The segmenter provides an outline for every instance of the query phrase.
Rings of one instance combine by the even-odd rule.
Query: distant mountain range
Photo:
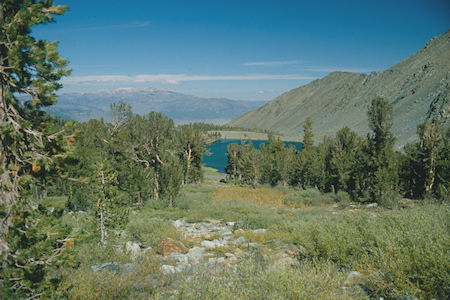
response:
[[[133,88],[119,88],[121,89],[99,91],[86,93],[67,93],[58,95],[58,100],[57,104],[48,108],[48,111],[65,119],[71,119],[79,121],[86,121],[93,118],[98,119],[102,117],[109,121],[111,116],[110,109],[110,104],[114,102],[123,101],[131,105],[133,112],[142,115],[154,111],[160,112],[175,120],[176,123],[200,122],[207,122],[223,124],[243,114],[264,104],[266,102],[256,101],[241,101],[222,98],[204,98],[178,93],[169,89],[146,88],[139,89]]]
[[[369,131],[367,117],[367,109],[372,99],[376,97],[385,97],[393,106],[393,131],[397,138],[397,148],[417,139],[416,132],[417,125],[428,119],[440,119],[449,127],[450,111],[450,30],[440,36],[432,39],[421,50],[385,71],[381,72],[374,72],[369,75],[344,72],[334,72],[323,78],[287,92],[262,106],[227,124],[236,127],[267,129],[290,135],[302,136],[303,126],[308,117],[314,120],[313,127],[316,140],[321,140],[325,136],[332,136],[342,127],[347,126],[361,135],[366,135]]]

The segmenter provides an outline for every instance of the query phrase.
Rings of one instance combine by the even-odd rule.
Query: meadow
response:
[[[66,262],[65,267],[55,272],[55,277],[61,280],[58,290],[52,292],[52,296],[74,299],[105,299],[122,298],[145,299],[366,299],[382,297],[386,299],[445,299],[450,293],[450,241],[449,230],[450,210],[447,204],[402,199],[392,208],[375,207],[354,203],[344,194],[324,194],[314,189],[303,190],[284,187],[242,187],[217,182],[222,175],[211,169],[206,169],[205,183],[184,185],[172,209],[156,201],[148,201],[141,210],[132,212],[125,230],[115,232],[106,248],[99,247],[95,225],[86,213],[64,214],[63,221],[73,227],[73,239],[63,255]],[[157,245],[161,239],[172,238],[181,242],[189,249],[198,246],[201,241],[185,234],[173,224],[176,219],[196,226],[205,222],[233,222],[231,239],[245,238],[246,245],[238,245],[233,243],[207,250],[202,261],[181,273],[165,274],[160,270],[163,264],[171,265],[175,262],[156,253]],[[132,258],[125,248],[129,240],[151,249],[137,258]],[[91,266],[116,261],[121,267],[119,272],[95,272]],[[42,205],[63,208],[66,198],[43,198]],[[201,238],[212,241],[218,238],[218,232]],[[219,259],[230,253],[237,257],[232,261]],[[131,270],[125,271],[124,265],[132,266]]]

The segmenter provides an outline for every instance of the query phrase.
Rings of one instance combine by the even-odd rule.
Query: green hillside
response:
[[[416,140],[416,126],[427,119],[442,119],[448,125],[450,113],[449,99],[450,67],[450,30],[439,36],[429,41],[426,46],[413,55],[390,68],[382,72],[373,72],[369,75],[344,72],[334,72],[323,78],[285,93],[257,109],[247,113],[238,119],[231,121],[228,125],[237,127],[267,129],[283,133],[287,135],[301,135],[303,125],[308,117],[312,118],[314,122],[313,126],[316,140],[321,140],[324,136],[333,135],[336,131],[345,126],[349,127],[360,135],[366,135],[368,131],[367,114],[367,108],[371,100],[376,97],[384,97],[394,106],[394,124],[392,129],[397,138],[397,147]]]

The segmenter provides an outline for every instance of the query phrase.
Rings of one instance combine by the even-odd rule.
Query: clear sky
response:
[[[148,87],[167,88],[180,92],[199,96],[218,97],[246,100],[269,100],[288,90],[305,84],[334,70],[365,72],[384,70],[422,48],[428,40],[450,28],[450,0],[333,0],[329,1],[249,0],[201,0],[162,0],[158,1],[148,0],[113,1],[97,0],[56,0],[55,4],[66,4],[71,8],[65,15],[56,18],[58,23],[36,27],[33,34],[38,38],[60,41],[60,54],[70,60],[73,75],[65,80],[63,92],[80,92],[123,87]]]

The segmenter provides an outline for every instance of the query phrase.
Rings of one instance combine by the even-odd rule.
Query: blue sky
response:
[[[288,90],[305,84],[334,70],[365,72],[384,70],[422,48],[428,40],[450,28],[450,1],[428,0],[394,0],[324,1],[244,0],[174,1],[170,0],[150,1],[139,0],[127,1],[114,1],[56,0],[55,4],[66,4],[71,8],[65,15],[56,18],[58,23],[36,27],[33,33],[38,38],[60,41],[60,54],[70,60],[73,75],[65,80],[63,92],[79,92],[126,87],[148,87],[167,88],[184,93],[209,97],[222,97],[245,100],[269,100]]]

